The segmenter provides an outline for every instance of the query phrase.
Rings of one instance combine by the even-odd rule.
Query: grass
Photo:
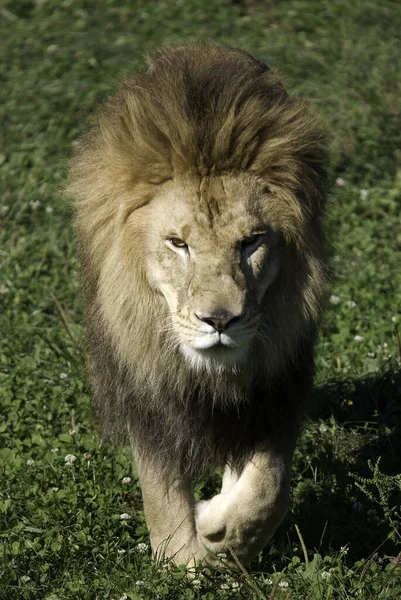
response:
[[[1,97],[0,306],[0,590],[1,600],[46,600],[150,598],[214,600],[220,598],[309,600],[353,598],[395,600],[401,597],[401,440],[400,305],[401,195],[400,60],[401,12],[397,1],[240,0],[182,1],[0,0]],[[188,582],[183,569],[154,564],[150,557],[138,481],[128,452],[101,444],[91,424],[88,393],[79,348],[81,312],[68,205],[60,192],[66,173],[66,161],[96,106],[123,78],[141,65],[143,53],[162,42],[176,42],[193,39],[212,39],[245,48],[286,74],[288,90],[307,96],[323,115],[331,134],[333,188],[330,225],[334,241],[331,295],[318,350],[316,395],[294,459],[291,512],[268,547],[246,573],[229,575],[205,569]],[[213,493],[218,483],[217,475],[199,489],[199,494]]]

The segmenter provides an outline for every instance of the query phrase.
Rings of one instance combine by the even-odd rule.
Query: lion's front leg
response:
[[[205,550],[198,547],[195,524],[195,508],[193,492],[190,483],[183,478],[170,476],[151,462],[146,460],[145,456],[134,450],[134,455],[141,484],[146,522],[150,533],[150,538],[153,556],[157,559],[172,558],[176,564],[185,564],[190,567],[201,561],[205,554]]]
[[[214,556],[223,554],[223,564],[236,568],[236,563],[231,557],[231,550],[243,564],[250,562],[268,542],[281,522],[286,513],[288,502],[290,473],[293,448],[292,443],[284,452],[272,449],[257,452],[245,466],[239,478],[231,469],[226,469],[223,480],[222,492],[209,500],[198,504],[196,513],[196,522],[199,544],[209,551],[206,560],[214,565],[220,561]]]

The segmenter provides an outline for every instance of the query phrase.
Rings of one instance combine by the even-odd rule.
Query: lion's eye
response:
[[[179,238],[173,237],[169,237],[168,239],[167,237],[167,242],[176,248],[188,249],[188,245],[182,240]]]
[[[248,250],[256,249],[263,241],[265,237],[265,233],[258,233],[250,236],[242,240],[241,245],[243,249]]]

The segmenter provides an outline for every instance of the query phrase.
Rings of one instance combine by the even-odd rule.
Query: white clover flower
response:
[[[328,429],[328,427],[326,425],[322,424],[319,427],[319,432],[322,434],[326,433]]]
[[[53,487],[51,488],[54,493],[58,492],[59,491],[59,487]]]
[[[280,581],[278,585],[279,587],[284,588],[288,588],[289,586],[288,582],[284,581]]]
[[[63,372],[64,373],[60,373],[59,377],[61,378],[59,379],[65,379],[69,376],[67,374]]]
[[[146,585],[145,584],[145,582],[141,580],[139,580],[135,582],[135,585],[139,587],[142,586]]]
[[[226,590],[230,589],[230,586],[226,583],[222,583],[220,586],[221,589]]]
[[[361,189],[360,194],[361,201],[362,200],[366,200],[369,194],[369,190],[365,189]]]
[[[342,187],[346,185],[346,181],[343,178],[339,177],[338,177],[335,182],[338,186]]]
[[[395,323],[397,322],[397,316],[392,316],[391,319],[392,322]]]
[[[119,519],[125,521],[123,520],[127,520],[131,519],[131,516],[127,513],[123,513],[121,515],[120,513]]]
[[[273,585],[273,580],[270,578],[268,579],[264,582],[268,585]]]
[[[352,300],[348,300],[350,301],[347,301],[346,305],[350,308],[355,308],[356,306],[356,302]]]
[[[231,585],[232,590],[233,589],[235,589],[239,588],[239,584],[240,585],[238,582],[234,581],[233,581]]]
[[[30,576],[26,575],[24,575],[21,577],[21,581],[24,583],[26,583],[30,581],[31,580]]]
[[[73,454],[67,454],[64,459],[66,464],[68,465],[72,465],[76,460],[77,457]]]
[[[320,574],[322,579],[323,579],[327,580],[331,578],[332,574],[330,572],[326,571],[322,571]]]
[[[51,453],[54,453],[55,454],[59,452],[59,448],[57,447],[51,449]]]
[[[121,555],[126,553],[126,550],[124,549],[119,549],[118,548],[117,553]]]
[[[356,335],[354,338],[354,341],[359,342],[360,342],[364,341],[364,337],[360,335]]]
[[[331,295],[329,299],[330,303],[334,305],[338,305],[340,302],[340,297],[336,295]]]
[[[26,463],[28,466],[32,466],[36,463],[35,462],[33,459],[28,459],[26,462]]]
[[[201,586],[201,580],[197,579],[193,579],[192,582],[191,582],[194,587],[198,587]]]
[[[53,207],[49,206],[47,206],[45,210],[46,213],[48,214],[52,214],[53,212]]]
[[[374,359],[376,355],[375,352],[368,352],[368,357],[373,359],[373,357]]]
[[[348,552],[348,548],[347,546],[344,546],[340,547],[340,552],[343,554],[347,554]]]
[[[127,476],[122,479],[122,483],[125,485],[128,485],[132,481],[131,477],[130,477]]]
[[[142,543],[138,543],[136,547],[140,553],[144,553],[148,550],[148,546],[149,547],[147,543],[141,542]],[[120,517],[121,519],[121,516]]]
[[[382,347],[385,351],[388,347],[388,344],[387,343],[383,343],[382,346]]]

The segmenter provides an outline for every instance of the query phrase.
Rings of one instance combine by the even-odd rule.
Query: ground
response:
[[[401,375],[400,371],[401,275],[401,192],[400,62],[401,12],[398,1],[244,0],[179,1],[0,0],[1,97],[0,310],[0,599],[44,599],[48,600],[146,598],[188,599],[253,598],[307,600],[360,598],[394,600],[401,597]],[[101,443],[91,422],[89,394],[80,355],[81,309],[68,201],[61,194],[69,156],[98,104],[123,78],[143,64],[143,54],[159,43],[208,38],[244,48],[284,74],[289,92],[306,96],[322,115],[330,134],[332,191],[329,228],[333,244],[329,299],[317,354],[317,388],[294,460],[291,511],[272,542],[246,572],[232,575],[204,570],[188,581],[183,570],[151,562],[138,482],[128,452]],[[197,490],[200,496],[216,491],[218,474]]]

